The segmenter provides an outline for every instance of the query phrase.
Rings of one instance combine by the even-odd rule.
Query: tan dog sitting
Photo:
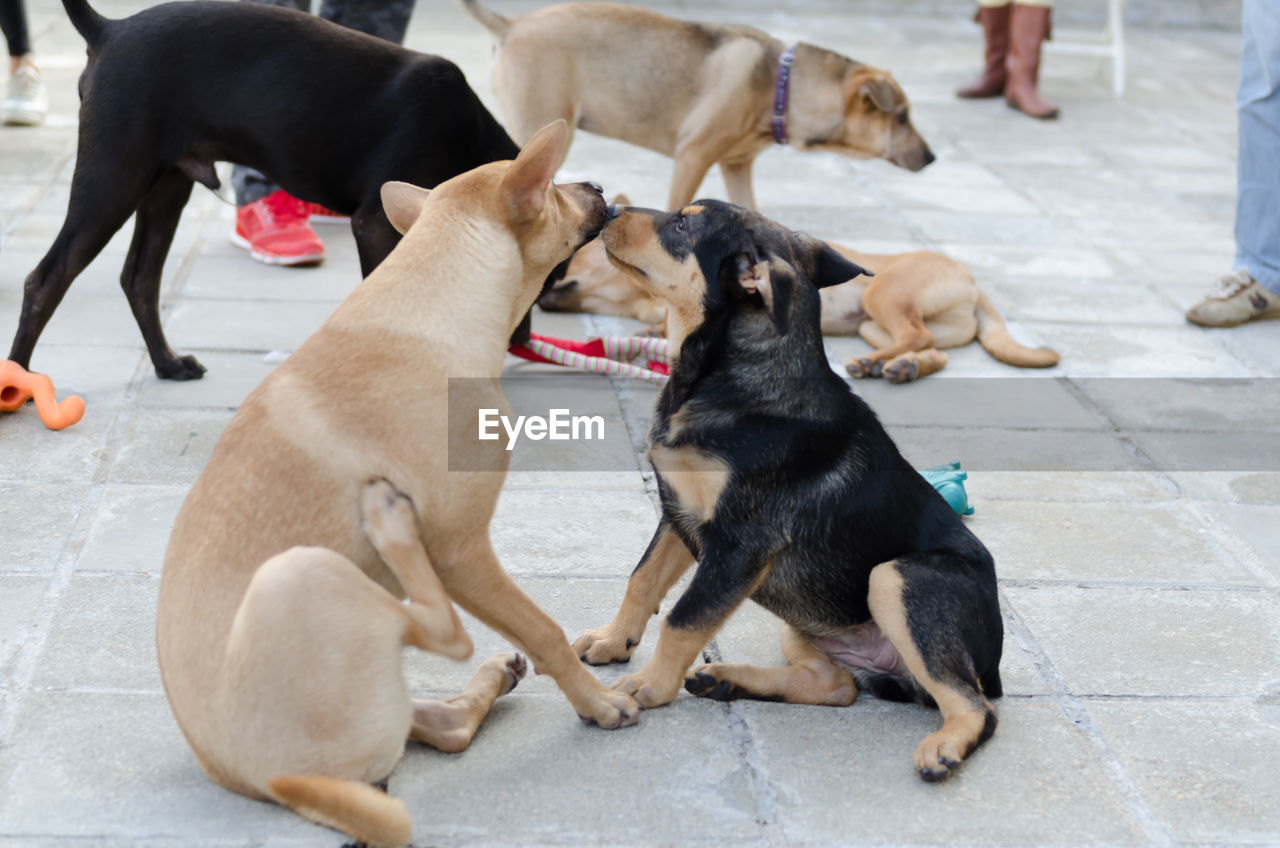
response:
[[[506,576],[490,545],[489,528],[508,457],[498,442],[481,443],[490,471],[450,471],[448,451],[450,378],[464,378],[483,404],[510,413],[498,383],[509,336],[553,267],[602,225],[606,203],[589,184],[550,185],[570,135],[559,122],[536,134],[514,162],[491,163],[443,183],[430,192],[397,182],[383,187],[387,218],[405,238],[319,329],[244,400],[178,515],[165,558],[158,603],[157,646],[163,681],[176,719],[207,775],[229,790],[285,805],[299,814],[375,845],[401,845],[410,839],[410,820],[402,804],[369,785],[388,777],[410,737],[451,752],[465,748],[496,697],[509,690],[525,670],[521,658],[504,654],[484,664],[461,697],[442,702],[411,701],[400,669],[402,644],[465,659],[473,648],[450,604],[452,599],[526,652],[541,672],[552,675],[580,715],[608,729],[634,723],[639,711],[631,697],[604,689],[571,652],[562,630]]]
[[[980,289],[968,267],[937,252],[917,251],[898,254],[870,254],[832,243],[834,250],[876,275],[821,289],[821,330],[826,335],[859,335],[877,350],[845,364],[853,377],[883,377],[894,383],[910,382],[943,369],[949,358],[943,351],[977,341],[997,360],[1020,367],[1050,367],[1060,361],[1057,353],[1047,348],[1032,349],[1015,342],[996,308]],[[610,262],[600,238],[578,250],[561,279],[538,299],[539,306],[548,311],[588,312],[636,319],[653,325],[653,331],[665,332],[668,304],[661,292],[644,290]],[[625,206],[626,197],[620,196],[613,203]]]
[[[498,38],[492,83],[507,124],[517,143],[556,117],[584,130],[635,144],[675,158],[667,209],[677,209],[691,202],[710,167],[718,162],[732,202],[755,209],[750,169],[757,154],[778,142],[806,151],[825,150],[860,159],[879,157],[916,172],[936,158],[911,124],[907,99],[892,75],[805,42],[791,50],[781,41],[751,27],[686,22],[636,7],[600,2],[565,3],[541,9],[513,20],[487,10],[476,0],[460,0],[465,8]]]

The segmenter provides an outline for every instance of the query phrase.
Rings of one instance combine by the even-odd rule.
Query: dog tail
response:
[[[1059,362],[1059,355],[1051,349],[1044,347],[1034,349],[1023,346],[1013,339],[998,311],[985,294],[979,293],[977,308],[978,329],[977,336],[980,343],[988,353],[1001,362],[1020,367],[1051,367]]]
[[[512,23],[510,19],[496,13],[480,5],[479,0],[459,0],[464,9],[500,40],[504,38]]]
[[[63,6],[73,25],[90,46],[98,42],[107,20],[101,15],[89,6],[87,0],[63,0]]]
[[[270,797],[294,812],[314,822],[340,831],[362,842],[381,848],[398,848],[407,844],[411,837],[412,826],[410,817],[402,802],[367,784],[318,776],[287,775],[274,778],[268,783]]]

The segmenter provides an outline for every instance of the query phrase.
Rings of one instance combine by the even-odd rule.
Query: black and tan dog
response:
[[[667,206],[673,210],[691,201],[709,168],[719,164],[731,201],[755,209],[751,175],[754,157],[777,142],[805,151],[828,151],[859,159],[880,158],[916,172],[936,159],[912,124],[906,95],[889,73],[810,44],[797,43],[791,53],[784,42],[752,27],[684,21],[634,6],[601,2],[560,3],[511,20],[486,8],[476,0],[460,0],[465,8],[498,39],[492,83],[513,136],[521,142],[547,122],[559,118],[581,129],[632,143],[672,157],[676,161]]]
[[[78,86],[81,98],[78,151],[65,223],[50,249],[26,281],[21,317],[9,358],[27,368],[37,340],[71,283],[136,212],[133,237],[120,280],[146,344],[158,377],[179,380],[200,378],[205,370],[193,356],[177,356],[167,343],[159,319],[160,274],[182,211],[196,182],[218,189],[214,161],[238,162],[264,172],[292,194],[350,216],[364,277],[368,275],[400,239],[382,211],[379,193],[384,182],[396,180],[428,187],[489,161],[514,159],[519,149],[477,98],[454,63],[410,50],[291,9],[239,2],[181,2],[161,4],[119,21],[103,18],[83,0],[63,0],[70,19],[87,43],[89,60]]]
[[[937,704],[944,723],[914,751],[915,768],[926,781],[944,778],[996,728],[996,714],[989,700],[1002,694],[999,672],[1003,633],[992,557],[934,490],[903,458],[869,407],[829,368],[821,343],[818,288],[848,280],[862,270],[820,241],[792,233],[755,213],[715,201],[702,201],[673,213],[612,207],[602,236],[611,260],[652,293],[669,299],[668,330],[677,358],[657,406],[650,458],[658,476],[663,514],[653,539],[631,577],[621,609],[611,624],[580,636],[573,647],[588,664],[627,661],[666,592],[696,560],[692,581],[663,623],[653,657],[614,685],[648,708],[669,703],[683,683],[691,693],[721,699],[748,697],[812,704],[852,704],[860,686],[881,697]],[[782,648],[791,666],[771,669],[719,663],[689,668],[726,618],[748,597],[783,619]]]

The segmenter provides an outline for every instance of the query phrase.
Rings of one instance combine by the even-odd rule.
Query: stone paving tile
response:
[[[1106,582],[1136,584],[1259,586],[1258,576],[1236,562],[1216,541],[1208,528],[1178,505],[1169,504],[1076,503],[984,501],[968,524],[995,555],[999,577],[1006,579],[1064,581],[1070,583]]]
[[[201,351],[198,355],[199,362],[207,369],[196,391],[189,383],[157,379],[153,374],[142,382],[139,392],[139,406],[146,408],[170,407],[175,408],[203,407],[233,409],[238,408],[248,394],[269,375],[286,356],[284,351],[266,353],[229,353],[217,351]]]
[[[55,623],[45,643],[33,685],[39,689],[58,690],[107,689],[160,692],[161,686],[154,644],[154,614],[158,577],[149,575],[74,576],[63,592]]]
[[[122,411],[119,407],[99,406],[87,410],[83,419],[75,425],[54,434],[43,426],[29,403],[16,413],[4,416],[0,421],[3,437],[3,452],[0,456],[0,480],[14,483],[35,482],[80,482],[90,480],[99,472],[108,439]]]
[[[180,733],[162,694],[49,692],[31,694],[14,730],[14,743],[0,754],[0,831],[21,841],[59,836],[79,837],[81,844],[109,839],[136,840],[139,836],[180,837],[190,843],[270,844],[269,839],[309,836],[315,845],[338,845],[334,836],[275,806],[252,801],[218,787],[204,776]]]
[[[112,485],[106,486],[104,495],[98,505],[88,537],[76,561],[76,570],[82,572],[119,572],[159,574],[165,550],[175,517],[187,493],[186,486]]]
[[[1006,596],[1074,694],[1120,696],[1257,696],[1280,676],[1280,602],[1273,593],[1258,591],[1168,591],[1120,588],[1005,587]]]
[[[902,454],[917,468],[927,468],[955,460],[961,461],[963,467],[976,471],[1028,472],[1077,470],[1110,472],[1138,470],[1141,466],[1126,447],[1111,434],[1093,431],[1047,429],[1019,430],[1000,427],[974,428],[900,425],[887,428]]]
[[[916,745],[939,725],[937,712],[916,706],[869,701],[844,708],[745,703],[740,707],[754,735],[762,769],[776,796],[777,824],[790,845],[885,844],[964,845],[1030,844],[1034,845],[1145,844],[1144,834],[1128,807],[1108,791],[1109,772],[1095,745],[1053,704],[1007,698],[998,702],[999,726],[991,740],[962,765],[957,776],[941,784],[925,784],[912,772],[911,755]]]
[[[1269,776],[1270,765],[1258,760],[1256,752],[1280,750],[1280,706],[1275,703],[1243,703],[1227,701],[1160,701],[1090,701],[1087,707],[1107,741],[1131,775],[1152,808],[1167,825],[1173,838],[1183,843],[1276,844],[1280,839],[1280,786]],[[1272,680],[1280,688],[1280,675]]]
[[[1276,580],[1280,580],[1280,507],[1273,501],[1266,505],[1238,504],[1228,508],[1221,505],[1206,505],[1203,510],[1223,531],[1234,538],[1243,539],[1255,552],[1258,560],[1269,570]]]
[[[112,481],[119,482],[178,484],[191,484],[204,468],[220,435],[232,416],[232,411],[194,410],[142,410],[131,419],[125,439],[111,471]]]
[[[1238,472],[1177,472],[1169,475],[1172,481],[1191,498],[1201,501],[1269,505],[1280,504],[1280,472],[1256,471]]]
[[[1098,502],[1121,501],[1148,502],[1168,501],[1174,498],[1179,489],[1175,484],[1149,472],[1016,472],[982,471],[971,473],[965,484],[970,500],[979,503],[988,499],[1029,501],[1035,500],[1075,502]]]
[[[49,582],[47,577],[23,576],[0,574],[0,608],[8,613],[0,618],[0,691],[8,686],[14,663],[34,624]]]
[[[294,349],[317,329],[332,312],[336,305],[334,301],[261,301],[247,302],[183,298],[176,303],[166,317],[165,328],[172,345],[180,352],[203,350],[267,351]]]
[[[45,572],[52,568],[66,544],[70,530],[80,512],[90,487],[81,483],[27,483],[15,481],[0,483],[0,539],[4,539],[4,549],[0,556],[0,573],[34,571]]]
[[[657,525],[658,513],[648,496],[638,491],[612,493],[604,499],[598,491],[563,489],[514,489],[502,492],[491,528],[494,547],[508,571],[514,574],[551,574],[612,577],[628,575],[646,548]]]
[[[724,706],[688,698],[642,715],[639,726],[612,731],[583,726],[559,699],[513,696],[497,707],[468,750],[460,755],[447,755],[414,746],[391,777],[390,791],[405,801],[415,817],[415,837],[425,842],[486,843],[533,845],[589,844],[604,838],[611,845],[646,844],[725,845],[762,836],[751,768],[740,758],[740,731],[726,720]],[[468,808],[483,814],[461,821],[449,811]],[[492,787],[478,808],[473,795],[478,787]]]

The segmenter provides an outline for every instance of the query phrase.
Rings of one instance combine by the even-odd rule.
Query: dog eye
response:
[[[678,231],[683,233],[687,232],[687,220],[682,216],[678,216],[675,222],[675,226]]]

